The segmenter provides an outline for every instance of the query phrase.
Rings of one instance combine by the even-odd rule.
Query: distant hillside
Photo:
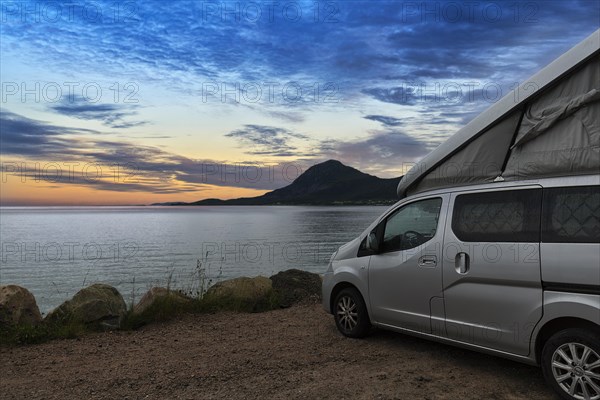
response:
[[[190,205],[321,205],[344,204],[385,204],[392,203],[398,200],[396,191],[400,178],[383,179],[365,173],[334,160],[330,160],[311,167],[302,174],[289,185],[257,197],[226,200],[214,199],[208,199],[186,204]],[[157,205],[182,205],[187,203],[161,203]]]

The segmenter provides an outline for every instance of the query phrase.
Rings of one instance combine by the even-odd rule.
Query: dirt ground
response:
[[[544,385],[539,369],[514,362],[394,333],[377,330],[366,340],[346,339],[337,332],[332,317],[326,314],[319,305],[306,305],[259,314],[220,313],[211,315],[190,315],[165,324],[149,326],[134,332],[118,332],[93,334],[77,340],[56,341],[40,345],[0,349],[0,399],[10,399],[295,399],[553,399],[553,395]]]

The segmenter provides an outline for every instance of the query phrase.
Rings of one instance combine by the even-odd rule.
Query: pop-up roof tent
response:
[[[506,180],[520,180],[547,177],[600,173],[600,29],[564,54],[478,116],[412,167],[400,182],[397,191],[400,198],[429,190],[446,187]]]

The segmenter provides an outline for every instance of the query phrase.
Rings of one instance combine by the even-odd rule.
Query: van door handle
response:
[[[455,257],[455,268],[456,272],[463,275],[468,273],[470,268],[470,261],[469,256],[467,253],[463,252],[459,252]]]
[[[437,260],[436,256],[421,256],[418,262],[418,266],[420,267],[427,268],[431,268],[436,266],[437,264]]]

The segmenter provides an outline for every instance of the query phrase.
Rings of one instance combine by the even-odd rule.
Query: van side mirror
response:
[[[376,232],[371,232],[367,237],[367,248],[371,251],[376,253],[379,249],[379,245],[377,237],[375,233]]]

